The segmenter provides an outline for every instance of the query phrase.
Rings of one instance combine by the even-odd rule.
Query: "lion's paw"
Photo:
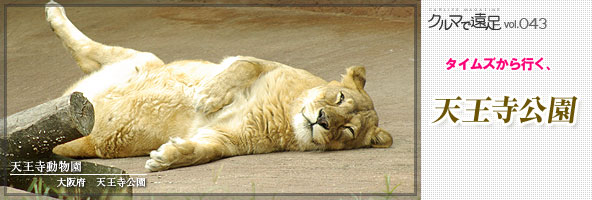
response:
[[[52,0],[51,1],[47,3],[45,7],[46,19],[51,23],[59,23],[65,15],[65,11],[63,7],[58,3]]]
[[[153,172],[167,170],[169,166],[165,164],[153,159],[150,159],[146,161],[145,168]]]
[[[150,153],[150,159],[146,161],[145,168],[151,171],[160,171],[184,165],[185,163],[193,157],[193,151],[194,147],[191,142],[177,137],[169,139],[171,140],[155,150]]]
[[[147,160],[145,166],[145,168],[151,171],[160,171],[168,169],[171,164],[163,155],[164,155],[164,151],[163,150],[162,152],[160,147],[159,150],[155,150],[150,153],[150,155],[151,159]]]

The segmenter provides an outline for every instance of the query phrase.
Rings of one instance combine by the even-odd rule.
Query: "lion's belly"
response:
[[[192,93],[202,79],[215,76],[220,71],[219,66],[211,63],[185,61],[173,63],[156,69],[129,68],[124,67],[117,69],[112,67],[103,69],[88,76],[73,87],[72,91],[82,92],[93,104],[95,109],[95,125],[91,134],[96,143],[105,143],[105,145],[123,147],[118,151],[142,152],[146,153],[157,148],[171,137],[185,137],[189,134],[194,121],[198,119],[206,119],[198,115],[193,104]]]
[[[185,137],[196,114],[195,110],[188,92],[190,88],[183,83],[171,78],[169,74],[164,73],[160,74],[152,73],[150,74],[139,74],[138,77],[133,77],[130,82],[108,88],[104,91],[95,96],[93,103],[95,107],[95,126],[91,134],[96,141],[115,142],[114,146],[120,146],[131,152],[148,152],[155,149],[173,137]],[[158,76],[166,79],[152,79]]]

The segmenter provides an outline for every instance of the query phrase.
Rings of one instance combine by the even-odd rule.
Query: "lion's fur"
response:
[[[61,7],[48,6],[46,10],[48,22],[76,59],[81,69],[89,74],[65,92],[81,91],[93,103],[95,110],[95,125],[90,135],[58,146],[53,150],[57,154],[74,157],[98,157],[107,158],[137,156],[150,154],[151,158],[146,164],[146,168],[153,171],[207,162],[229,156],[264,153],[279,151],[333,150],[366,147],[388,147],[393,143],[390,134],[378,127],[378,119],[372,101],[364,89],[366,79],[364,67],[353,67],[348,69],[340,82],[336,81],[327,82],[305,71],[274,62],[250,57],[239,56],[226,58],[219,64],[198,60],[176,61],[166,65],[153,54],[120,47],[108,46],[90,40],[70,23]]]

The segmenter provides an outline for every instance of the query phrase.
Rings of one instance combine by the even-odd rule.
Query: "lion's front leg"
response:
[[[194,102],[197,110],[207,115],[215,112],[221,109],[225,106],[231,103],[235,99],[236,95],[242,93],[252,85],[262,74],[275,69],[275,66],[268,66],[254,61],[242,60],[239,58],[224,70],[209,80],[203,82],[198,85],[197,90],[194,96]]]
[[[195,136],[189,139],[173,138],[168,142],[159,147],[157,150],[151,152],[150,155],[151,159],[146,161],[145,168],[151,171],[160,171],[180,167],[204,163],[239,154],[235,147],[234,149],[231,140],[222,133],[207,129],[200,129],[199,133]]]

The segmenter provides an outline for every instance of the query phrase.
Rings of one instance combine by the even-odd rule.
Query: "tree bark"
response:
[[[94,110],[92,105],[80,92],[76,92],[70,95],[61,97],[21,112],[9,116],[6,122],[6,134],[1,137],[3,144],[0,153],[9,158],[14,156],[21,157],[37,157],[47,155],[56,146],[90,134],[94,123]]]

